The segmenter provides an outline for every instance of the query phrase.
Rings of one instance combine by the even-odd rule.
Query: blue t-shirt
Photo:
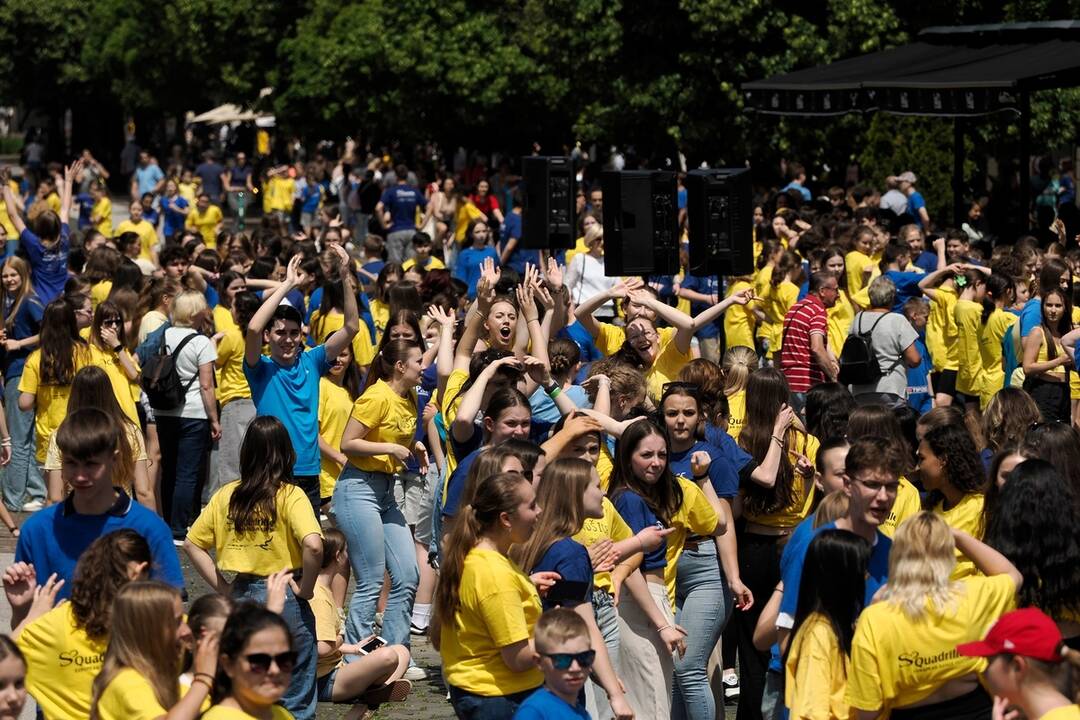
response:
[[[44,308],[37,296],[32,292],[22,301],[14,318],[9,339],[19,340],[38,335],[40,331]],[[32,348],[24,348],[17,350],[3,353],[0,362],[2,366],[5,382],[21,376],[27,358],[33,350]],[[5,320],[11,311],[10,307],[4,307]]]
[[[932,363],[924,341],[924,335],[920,335],[915,341],[914,345],[920,354],[920,362],[918,366],[907,369],[907,387],[906,391],[908,405],[921,415],[933,408],[933,397],[929,392],[929,379],[932,369]]]
[[[642,498],[634,492],[629,490],[624,490],[611,499],[616,509],[622,518],[635,534],[647,527],[662,525],[658,519]],[[641,570],[654,570],[666,567],[666,538],[657,548],[645,555],[641,566]]]
[[[448,481],[441,514],[446,517],[453,517],[458,511],[468,475],[469,470],[483,448],[477,447],[462,457],[455,468]],[[481,435],[477,431],[473,437]]]
[[[838,526],[833,522],[814,529],[813,523],[816,513],[811,515],[795,529],[783,551],[781,558],[780,571],[784,589],[778,614],[793,619],[797,611],[801,575],[809,545],[817,533],[826,529],[834,529]],[[872,548],[865,585],[864,607],[872,602],[874,594],[888,581],[888,560],[893,540],[876,530],[876,540]],[[769,669],[778,672],[782,671],[778,646],[773,644]]]
[[[470,246],[460,251],[458,258],[453,271],[453,276],[468,285],[467,295],[472,300],[476,297],[476,287],[481,275],[481,266],[486,258],[492,258],[496,266],[499,267],[499,256],[496,250],[488,245],[482,248],[475,248]]]
[[[539,267],[541,262],[540,251],[521,248],[522,226],[522,220],[520,214],[510,213],[505,216],[502,226],[502,239],[503,247],[511,239],[516,239],[518,243],[508,258],[506,265],[514,270],[520,275],[524,275],[526,262]]]
[[[59,240],[48,249],[42,242],[29,228],[25,228],[18,238],[26,253],[32,270],[31,281],[35,292],[42,303],[46,305],[62,295],[68,276],[68,257],[70,246],[70,230],[67,222],[62,222]]]
[[[795,181],[793,181],[788,183],[780,192],[785,193],[791,190],[795,190],[799,192],[804,201],[808,202],[812,200],[812,195],[808,189]]]
[[[908,203],[907,212],[912,215],[916,224],[922,229],[923,223],[919,210],[926,207],[926,203],[922,195],[917,191],[913,191],[908,197]]]
[[[685,187],[677,189],[677,208],[680,210],[687,208],[688,193],[687,189]]]
[[[928,274],[936,271],[938,259],[936,253],[924,249],[920,254],[912,263]]]
[[[284,424],[292,440],[297,459],[293,469],[294,477],[317,476],[320,471],[320,455],[318,443],[319,378],[330,370],[324,344],[299,354],[290,368],[280,365],[268,356],[261,356],[253,368],[244,361],[243,368],[258,415],[275,416]]]
[[[420,191],[408,184],[398,184],[384,190],[380,200],[384,207],[391,215],[391,225],[388,232],[392,233],[416,229],[416,209],[426,207],[426,199]]]
[[[559,574],[561,579],[552,589],[558,595],[557,587],[560,581],[585,583],[584,588],[580,597],[569,597],[556,604],[542,598],[542,603],[545,610],[560,606],[573,607],[579,604],[591,602],[591,593],[593,582],[593,571],[587,548],[571,538],[567,537],[559,540],[552,544],[529,572],[553,571]]]
[[[687,275],[682,282],[682,288],[690,290],[706,295],[715,295],[719,298],[722,293],[722,284],[716,276],[701,276]],[[710,322],[699,328],[695,334],[700,339],[709,339],[719,337],[723,327],[723,315],[719,315]],[[691,314],[696,316],[714,305],[710,302],[703,302],[692,300],[690,304]]]
[[[541,687],[530,695],[517,709],[512,720],[592,720],[582,701],[573,707],[545,687]]]
[[[530,436],[535,440],[539,438],[541,442],[547,439],[547,435],[550,430],[561,418],[561,414],[554,401],[547,394],[542,387],[538,387],[529,398],[532,415],[530,430]],[[592,407],[585,389],[578,385],[573,385],[562,393],[573,401],[577,408],[584,409]]]
[[[123,529],[134,530],[148,542],[152,558],[151,577],[169,584],[183,591],[184,580],[170,528],[157,514],[138,504],[121,490],[117,489],[118,497],[113,507],[102,515],[84,515],[76,513],[71,496],[62,502],[43,509],[30,516],[21,527],[15,553],[15,561],[31,563],[40,582],[44,582],[53,572],[66,581],[56,599],[64,599],[70,596],[77,560],[93,541],[109,533]]]
[[[703,451],[708,453],[712,459],[708,471],[710,481],[718,497],[723,498],[734,498],[739,492],[739,479],[737,470],[730,463],[723,451],[704,441],[698,441],[689,450],[679,453],[669,452],[668,461],[672,473],[694,483],[694,476],[691,466],[692,455],[696,452]]]
[[[751,454],[741,447],[727,432],[708,422],[705,427],[705,441],[720,451],[737,473],[741,472],[746,465],[753,459]]]
[[[74,200],[79,206],[78,228],[82,230],[91,226],[91,216],[94,203],[92,196],[87,193],[79,193],[74,196]]]
[[[434,363],[423,371],[420,382],[415,388],[417,397],[417,419],[416,430],[414,434],[414,442],[422,442],[426,444],[426,431],[425,424],[422,420],[423,412],[437,385],[437,367]],[[415,473],[419,472],[420,466],[414,455],[410,454],[404,463],[407,471]]]
[[[201,179],[201,183],[202,191],[209,195],[212,200],[219,200],[223,191],[223,185],[221,177],[225,170],[223,166],[215,162],[204,162],[197,166],[193,174]]]
[[[924,294],[919,286],[919,282],[926,277],[922,273],[888,270],[883,274],[894,283],[896,289],[895,300],[892,311],[896,313],[902,313],[904,304],[911,298],[920,298]]]
[[[1027,337],[1034,328],[1040,326],[1041,322],[1041,298],[1037,297],[1031,297],[1024,305],[1020,312],[1019,318],[1021,338]]]
[[[163,197],[161,201],[164,218],[164,224],[163,231],[166,238],[170,237],[177,232],[182,230],[185,226],[186,216],[178,211],[189,207],[188,201],[180,195],[171,198],[167,197]]]
[[[602,354],[595,344],[595,341],[589,332],[577,320],[572,320],[570,324],[566,326],[559,331],[558,336],[571,340],[577,344],[580,350],[582,363],[590,363],[603,358]]]
[[[144,167],[136,167],[135,174],[139,196],[149,193],[155,192],[155,188],[160,181],[164,178],[164,174],[160,167],[155,163],[151,163]]]
[[[302,207],[301,211],[304,213],[315,213],[318,209],[320,201],[322,197],[322,191],[320,186],[316,184],[307,184],[303,189],[301,197]]]

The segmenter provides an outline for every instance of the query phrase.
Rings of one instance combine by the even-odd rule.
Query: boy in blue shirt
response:
[[[583,689],[596,655],[591,646],[589,630],[584,620],[574,610],[557,608],[543,613],[534,627],[535,662],[545,677],[544,685],[527,698],[518,708],[512,720],[591,720],[585,707]]]
[[[328,337],[325,343],[305,352],[302,340],[303,317],[298,309],[282,302],[291,291],[305,280],[300,265],[304,257],[296,255],[290,259],[285,280],[263,303],[249,324],[245,339],[244,373],[250,387],[257,414],[276,416],[288,430],[296,455],[292,481],[304,490],[317,514],[320,508],[319,478],[321,458],[318,443],[319,380],[327,373],[332,362],[353,339],[359,328],[356,291],[352,284],[351,260],[341,245],[330,244],[338,257],[340,278],[344,288],[344,326]],[[263,343],[269,344],[270,357],[262,355]]]

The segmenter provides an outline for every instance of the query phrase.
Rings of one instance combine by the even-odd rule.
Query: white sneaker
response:
[[[740,697],[740,685],[738,675],[734,673],[731,673],[723,676],[722,681],[724,688],[724,697],[727,699],[734,699]]]
[[[44,501],[39,500],[32,500],[22,505],[22,512],[32,513],[40,510],[45,507]]]
[[[411,665],[406,671],[403,676],[406,680],[415,681],[424,680],[428,678],[428,672],[418,665]]]

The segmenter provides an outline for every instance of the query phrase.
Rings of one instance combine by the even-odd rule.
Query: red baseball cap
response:
[[[1048,662],[1058,662],[1062,660],[1060,649],[1063,637],[1054,621],[1044,613],[1036,608],[1024,608],[1004,614],[990,629],[984,640],[957,645],[957,651],[961,656],[978,657],[987,657],[1005,653],[1027,657]]]

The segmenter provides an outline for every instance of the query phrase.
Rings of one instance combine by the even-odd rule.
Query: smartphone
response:
[[[559,580],[549,589],[544,599],[548,604],[566,606],[571,607],[589,601],[591,590],[591,584],[581,581],[575,581]]]
[[[375,650],[387,645],[387,641],[380,636],[374,636],[358,648],[359,652],[364,655],[369,654]]]

